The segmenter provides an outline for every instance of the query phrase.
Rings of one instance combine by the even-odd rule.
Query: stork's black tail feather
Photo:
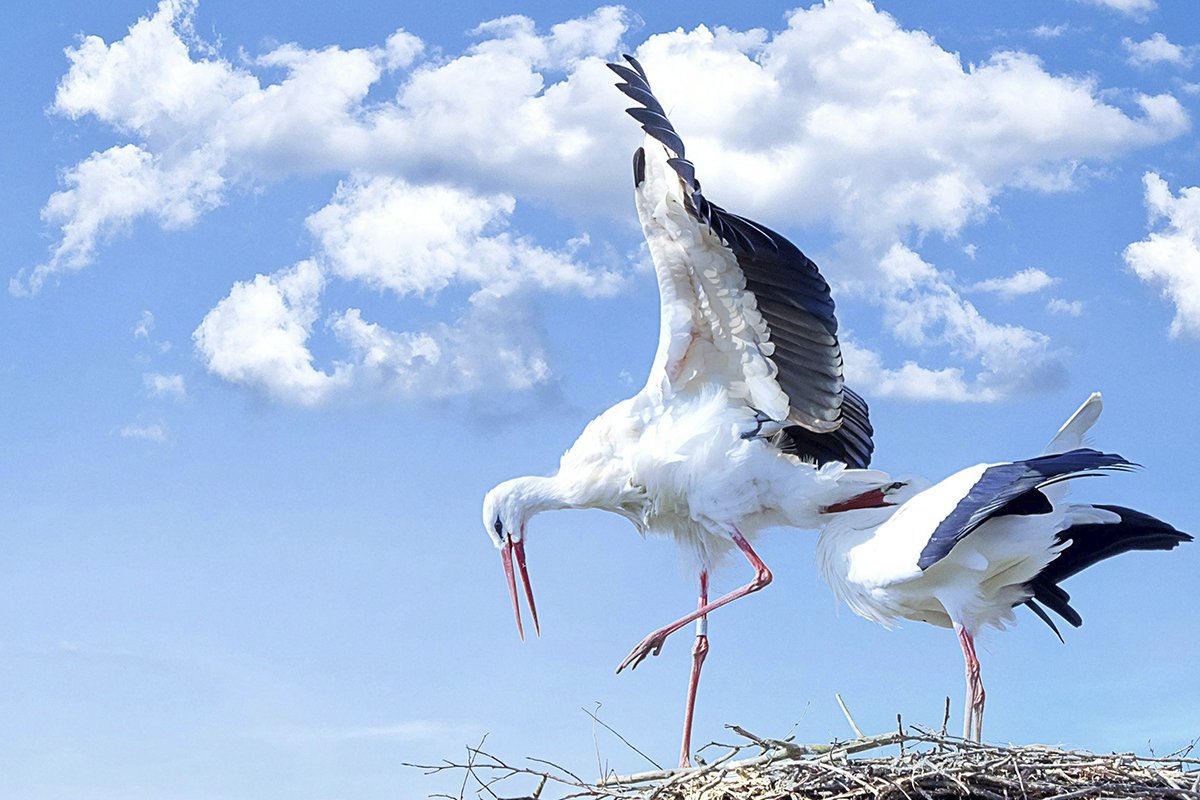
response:
[[[1069,540],[1068,546],[1034,579],[1026,584],[1034,596],[1025,603],[1058,634],[1058,630],[1039,603],[1055,613],[1074,627],[1082,625],[1082,618],[1070,605],[1070,595],[1057,584],[1102,560],[1130,551],[1170,550],[1182,543],[1192,541],[1193,537],[1156,518],[1134,510],[1117,506],[1098,505],[1094,507],[1119,515],[1121,522],[1075,525],[1057,534],[1059,542]]]

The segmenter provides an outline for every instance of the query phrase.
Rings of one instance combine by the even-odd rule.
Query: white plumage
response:
[[[1082,622],[1057,582],[1100,560],[1130,550],[1168,549],[1191,538],[1152,517],[1121,507],[1066,503],[1064,498],[1069,478],[1132,466],[1122,458],[1082,448],[1084,436],[1097,419],[1102,408],[1100,394],[1093,394],[1060,430],[1039,458],[1004,464],[980,464],[965,469],[932,486],[918,479],[903,482],[887,493],[887,501],[900,505],[848,511],[832,516],[817,540],[817,566],[836,597],[860,616],[889,627],[902,618],[956,629],[967,665],[967,698],[964,711],[964,738],[981,736],[984,695],[973,640],[985,625],[1001,629],[1015,621],[1013,608],[1026,603],[1058,633],[1039,601],[1076,626]]]

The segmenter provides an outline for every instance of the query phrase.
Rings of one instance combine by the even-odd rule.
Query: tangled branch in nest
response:
[[[550,800],[550,796],[591,800],[884,800],[1068,800],[1102,798],[1143,798],[1147,800],[1200,800],[1200,759],[1189,757],[1191,747],[1166,757],[1142,757],[1127,753],[1105,755],[1038,745],[1009,746],[974,743],[915,726],[905,730],[830,744],[810,745],[759,737],[734,725],[729,728],[748,741],[734,745],[708,745],[725,751],[709,764],[686,769],[662,770],[624,776],[610,775],[591,783],[554,764],[530,758],[525,766],[511,765],[479,748],[469,748],[467,762],[417,766],[431,773],[463,772],[463,785],[457,798],[478,797],[493,800]],[[507,785],[523,777],[537,788],[518,796],[505,794]],[[849,758],[856,754],[899,744],[899,755]],[[753,757],[736,758],[747,751],[759,751]]]

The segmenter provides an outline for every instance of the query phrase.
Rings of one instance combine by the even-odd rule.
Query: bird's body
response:
[[[665,396],[660,387],[649,386],[594,418],[562,457],[557,472],[549,478],[516,478],[514,484],[530,487],[529,495],[548,498],[542,507],[526,506],[532,512],[554,508],[594,508],[626,516],[645,535],[670,536],[700,569],[712,568],[736,545],[728,534],[735,526],[749,541],[766,528],[784,526],[813,529],[821,524],[821,510],[887,482],[886,474],[872,470],[848,469],[838,461],[819,465],[784,452],[762,437],[747,437],[760,427],[755,412],[714,384],[694,380],[695,386]]]
[[[617,86],[641,106],[628,110],[648,134],[634,157],[635,202],[656,274],[661,302],[659,346],[645,385],[635,396],[614,406],[592,421],[562,458],[555,476],[515,478],[492,489],[484,501],[484,524],[504,558],[511,596],[520,626],[513,558],[520,567],[531,611],[536,619],[524,561],[525,524],[538,511],[566,508],[597,508],[617,513],[632,521],[643,534],[671,536],[697,566],[701,599],[696,611],[646,636],[619,668],[634,667],[683,625],[698,619],[681,765],[687,763],[692,710],[700,667],[707,649],[706,613],[768,584],[772,577],[749,543],[760,530],[776,526],[817,528],[823,509],[853,507],[889,480],[885,474],[866,469],[874,446],[865,402],[843,386],[841,354],[830,289],[813,262],[781,235],[711,204],[703,194],[680,140],[653,94],[638,62],[627,55],[628,66],[608,65],[625,81]],[[708,571],[722,555],[740,549],[756,571],[751,583],[710,603],[707,597]]]
[[[951,629],[957,622],[974,633],[989,625],[1001,629],[1015,620],[1012,609],[1034,597],[1028,585],[1067,547],[1059,534],[1078,525],[1119,523],[1119,515],[1089,504],[1054,503],[1038,514],[1008,514],[991,518],[954,546],[947,555],[923,570],[917,564],[932,531],[989,469],[1009,464],[981,464],[967,468],[913,497],[898,508],[849,512],[827,524],[817,542],[817,565],[836,597],[860,616],[890,627],[897,619],[909,619]],[[881,524],[872,517],[887,517]]]
[[[980,736],[984,694],[973,642],[984,626],[1003,628],[1016,620],[1012,609],[1025,603],[1058,634],[1043,605],[1074,625],[1082,623],[1058,582],[1105,558],[1132,550],[1170,549],[1191,538],[1159,520],[1126,508],[1066,502],[1066,480],[1133,466],[1120,457],[1081,447],[1084,434],[1098,416],[1102,402],[1096,393],[1066,423],[1042,456],[1025,461],[971,466],[934,485],[912,481],[891,496],[898,506],[851,510],[830,518],[817,540],[818,570],[837,598],[860,616],[889,627],[902,618],[956,629],[968,664],[968,699],[965,710],[964,737],[970,736],[971,719],[975,719],[975,737]]]

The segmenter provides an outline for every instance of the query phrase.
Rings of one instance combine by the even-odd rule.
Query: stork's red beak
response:
[[[535,627],[535,631],[540,639],[540,629],[530,581],[528,575],[522,540],[514,541],[510,535],[506,539],[506,546],[500,549],[519,634],[523,640],[523,628],[513,563],[513,555],[515,554],[529,608]]]
[[[886,492],[882,487],[855,496],[847,500],[827,506],[821,509],[821,513],[837,513],[850,510],[883,507],[895,505],[885,500]]]

